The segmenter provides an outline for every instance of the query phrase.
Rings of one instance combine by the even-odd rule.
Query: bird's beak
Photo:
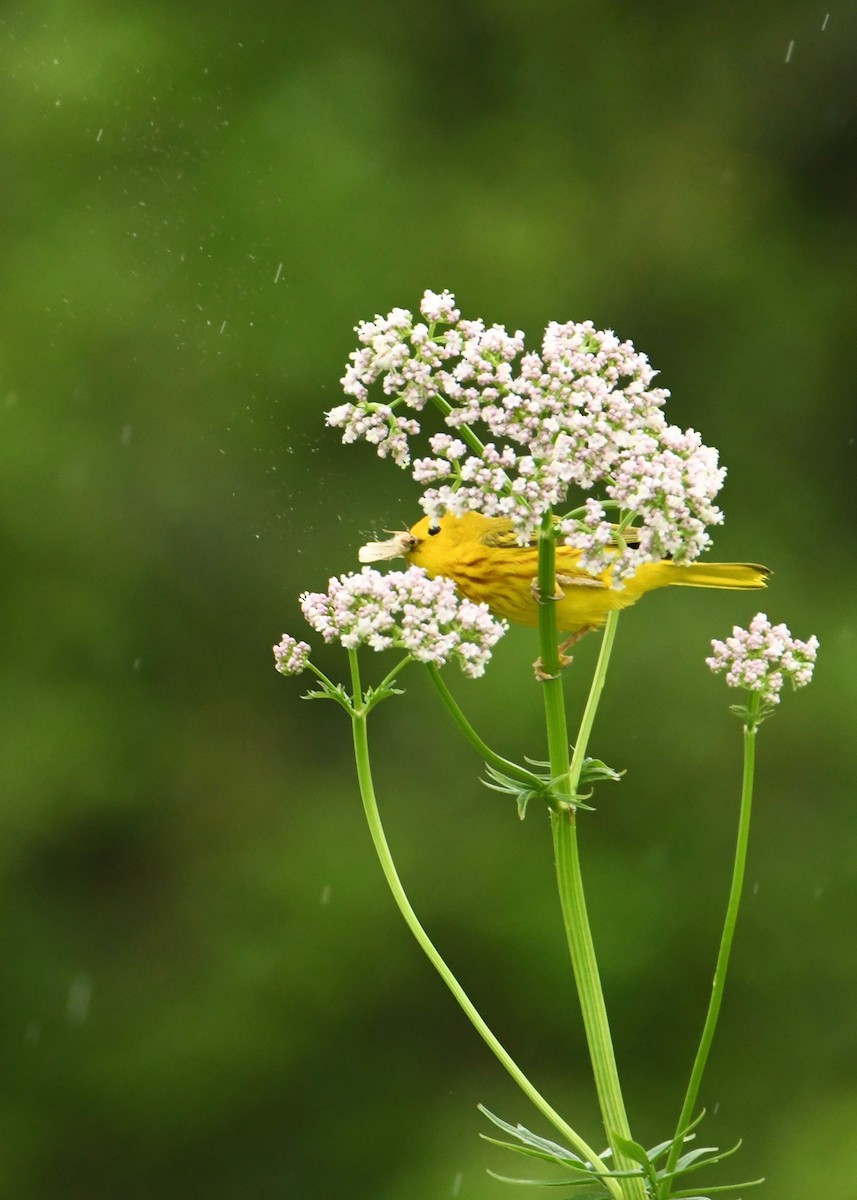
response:
[[[392,559],[405,556],[416,548],[418,541],[409,531],[394,532],[391,537],[385,541],[371,542],[361,547],[358,553],[358,558],[361,563],[365,564]]]

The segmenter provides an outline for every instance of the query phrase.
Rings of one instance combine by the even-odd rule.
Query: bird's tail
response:
[[[756,589],[765,587],[767,578],[771,573],[769,569],[757,564],[738,564],[695,563],[687,565],[670,564],[670,572],[666,582],[670,585],[730,589]]]

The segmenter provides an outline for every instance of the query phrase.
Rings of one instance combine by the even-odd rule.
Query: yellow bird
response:
[[[396,533],[385,542],[368,543],[359,553],[360,561],[366,563],[403,556],[411,563],[425,569],[432,576],[441,575],[452,579],[461,593],[473,601],[486,603],[495,616],[530,626],[538,625],[539,600],[537,584],[538,564],[537,544],[519,545],[511,522],[503,518],[487,518],[476,512],[457,517],[449,514],[438,520],[424,517],[407,532]],[[647,592],[669,585],[732,589],[764,588],[769,569],[755,564],[694,563],[680,566],[668,560],[644,564],[619,587],[612,586],[610,569],[592,576],[580,567],[581,551],[562,544],[556,544],[557,622],[560,631],[579,634],[602,625],[610,611],[630,606]],[[631,541],[633,530],[625,534]]]

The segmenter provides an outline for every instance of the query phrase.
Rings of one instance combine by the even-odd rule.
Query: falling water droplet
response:
[[[86,974],[78,974],[71,982],[67,996],[65,1009],[67,1021],[74,1024],[81,1024],[87,1019],[92,993],[92,981]]]

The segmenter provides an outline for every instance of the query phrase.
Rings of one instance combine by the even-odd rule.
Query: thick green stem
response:
[[[578,849],[576,813],[573,808],[559,807],[552,812],[552,827],[559,894],[566,933],[601,1112],[608,1138],[615,1134],[630,1139],[631,1133],[623,1098],[587,910]],[[613,612],[608,619],[595,672],[567,773],[569,796],[576,797],[589,739],[605,680],[619,615]],[[645,1200],[646,1192],[642,1177],[629,1177],[623,1181],[623,1191],[628,1200]],[[617,1168],[632,1170],[637,1165],[613,1146]]]
[[[602,1118],[608,1139],[615,1133],[626,1138],[631,1138],[618,1073],[584,895],[577,843],[575,801],[589,736],[603,687],[616,627],[616,615],[611,613],[571,762],[569,752],[558,642],[556,605],[550,598],[556,593],[555,546],[552,519],[546,516],[540,532],[538,585],[540,598],[539,629],[548,746],[555,797],[551,818],[559,898]],[[623,1196],[630,1200],[645,1200],[645,1187],[641,1177],[629,1177],[622,1181]],[[633,1170],[638,1166],[613,1146],[614,1161],[618,1169]]]
[[[556,591],[555,542],[552,517],[548,514],[542,522],[539,538],[538,572],[540,665],[545,709],[547,739],[551,771],[557,804],[566,803],[575,797],[568,790],[569,748],[564,696],[561,674],[555,595]]]
[[[683,1134],[691,1123],[720,1012],[729,960],[739,911],[745,873],[751,816],[755,766],[756,718],[759,705],[758,693],[751,693],[748,715],[743,734],[744,754],[741,802],[731,884],[722,934],[712,984],[712,989],[708,1008],[684,1101],[675,1132],[675,1140],[667,1160],[666,1171],[672,1171],[681,1153]],[[662,1200],[668,1200],[672,1181],[666,1179],[661,1190]]]
[[[626,1114],[587,912],[579,861],[574,812],[560,809],[552,811],[552,828],[556,860],[556,871],[562,911],[600,1107],[607,1135],[612,1143],[614,1133],[630,1139],[631,1134]],[[642,1177],[623,1179],[623,1195],[645,1200],[646,1193]],[[638,1166],[614,1148],[614,1158],[617,1168],[631,1170]]]
[[[350,651],[355,714],[352,718],[355,756],[359,786],[369,829],[383,872],[400,912],[416,940],[472,1024],[494,1055],[533,1104],[567,1141],[593,1168],[614,1200],[623,1200],[623,1192],[618,1182],[607,1175],[608,1169],[593,1148],[571,1128],[536,1089],[492,1032],[436,948],[416,916],[399,878],[380,819],[371,772],[368,747],[367,719],[360,706],[360,684],[356,653]]]

